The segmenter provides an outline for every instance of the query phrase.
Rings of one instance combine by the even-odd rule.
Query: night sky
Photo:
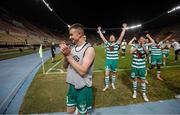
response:
[[[114,28],[121,27],[122,23],[125,22],[131,25],[145,22],[154,18],[169,10],[178,5],[180,5],[180,0],[144,0],[144,2],[136,0],[79,0],[45,0],[61,19],[63,19],[66,23],[71,24],[78,22],[82,24],[86,27],[97,28],[99,25],[105,28]],[[1,0],[0,6],[10,12],[23,17],[28,20],[40,25],[45,26],[52,29],[63,29],[65,25],[56,17],[54,13],[50,12],[41,0]],[[155,28],[162,25],[162,23],[166,24],[177,23],[180,18],[180,10],[170,15],[166,14],[159,18],[146,24],[146,27],[150,27]]]

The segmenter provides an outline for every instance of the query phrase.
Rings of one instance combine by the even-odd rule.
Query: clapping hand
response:
[[[66,45],[66,42],[62,41],[63,42],[60,42],[59,46],[61,50],[61,52],[62,52],[64,56],[68,56],[69,55],[71,51],[69,47],[69,46]]]

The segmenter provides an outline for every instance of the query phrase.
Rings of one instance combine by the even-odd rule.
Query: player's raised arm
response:
[[[134,37],[129,41],[128,45],[133,45],[133,43],[136,39],[136,37]]]
[[[135,53],[137,50],[137,48],[133,47],[132,47],[130,51],[131,54]]]
[[[107,42],[106,38],[104,36],[101,31],[101,27],[99,25],[98,30],[98,32],[100,36],[100,38],[104,41],[102,42]]]
[[[127,25],[125,22],[123,25],[122,31],[118,39],[119,44],[121,44],[123,37],[124,37]]]
[[[155,43],[155,42],[152,37],[148,34],[145,36],[152,42],[150,43]]]
[[[163,41],[165,41],[169,39],[174,35],[172,34],[168,35]]]

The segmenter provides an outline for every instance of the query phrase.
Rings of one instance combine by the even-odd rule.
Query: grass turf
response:
[[[65,82],[65,74],[61,74],[43,75],[42,73],[42,69],[40,69],[32,83],[29,88],[25,96],[24,101],[22,105],[19,114],[32,113],[42,113],[57,112],[61,112],[66,111],[66,94],[68,86]],[[116,91],[111,88],[105,92],[101,92],[104,86],[104,72],[98,72],[93,74],[93,80],[94,108],[113,106],[124,105],[139,103],[143,103],[144,101],[141,95],[141,88],[139,82],[138,89],[138,94],[137,99],[132,99],[132,85],[130,75],[130,70],[126,70],[117,72]],[[175,95],[180,93],[180,77],[179,67],[175,67],[173,68],[162,68],[162,77],[164,80],[163,82],[156,79],[156,70],[150,71],[152,72],[147,74],[147,79],[149,83],[147,86],[147,95],[150,101],[155,101],[168,99],[172,99]],[[105,58],[104,48],[100,46],[95,46],[96,56],[94,70],[104,70],[104,66]],[[127,50],[126,58],[119,58],[119,64],[118,68],[121,69],[125,68],[126,69],[130,69],[131,57]],[[171,53],[167,63],[168,66],[180,65],[180,63],[172,63],[174,57],[174,53],[171,49]],[[54,65],[49,59],[45,65],[46,71]],[[62,59],[62,55],[57,55],[56,60],[58,61]],[[61,62],[56,68],[62,68]]]

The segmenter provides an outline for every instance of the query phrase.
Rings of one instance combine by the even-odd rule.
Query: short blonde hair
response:
[[[72,24],[69,28],[69,30],[73,29],[77,29],[78,31],[84,35],[84,28],[82,24],[78,23],[76,23]]]

